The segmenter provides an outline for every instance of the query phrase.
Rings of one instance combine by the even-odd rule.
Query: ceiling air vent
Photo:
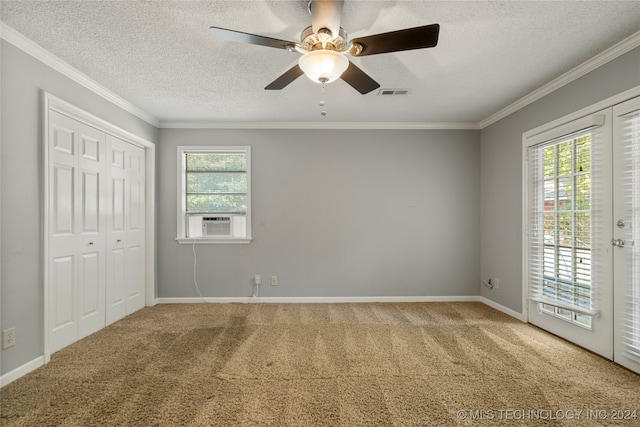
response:
[[[378,96],[393,96],[404,95],[408,95],[409,91],[408,89],[397,89],[383,88],[385,89],[380,89],[378,93]]]

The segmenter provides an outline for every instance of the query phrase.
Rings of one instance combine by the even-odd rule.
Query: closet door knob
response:
[[[117,241],[117,243],[121,243],[122,240],[121,239],[117,239],[116,243]]]
[[[88,244],[89,246],[93,246],[94,244],[94,242],[89,242]]]

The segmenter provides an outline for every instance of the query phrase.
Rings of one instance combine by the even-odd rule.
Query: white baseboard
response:
[[[23,376],[44,365],[45,361],[44,356],[39,356],[39,357],[9,372],[1,376],[0,377],[0,388],[5,386]]]
[[[371,296],[369,297],[255,297],[206,297],[202,298],[198,297],[157,298],[158,304],[195,303],[361,303],[384,302],[472,302],[479,301],[480,296]]]
[[[484,297],[479,297],[477,300],[493,308],[519,320],[526,323],[527,321],[526,316],[523,314],[504,306]]]
[[[481,302],[493,308],[526,323],[526,319],[524,315],[486,298],[479,296],[370,296],[368,297],[255,297],[206,297],[202,298],[198,297],[193,297],[157,298],[158,304],[180,304],[203,303],[242,303],[246,304],[253,303],[352,303],[415,302]]]

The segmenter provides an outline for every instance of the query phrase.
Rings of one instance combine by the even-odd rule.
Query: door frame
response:
[[[522,211],[521,226],[522,258],[522,317],[529,324],[529,301],[528,296],[529,292],[528,279],[528,232],[527,228],[528,218],[528,181],[527,152],[531,139],[536,136],[548,131],[559,128],[569,123],[591,115],[629,100],[640,95],[640,85],[630,89],[584,108],[535,128],[524,133],[522,137],[522,149],[521,166],[522,178],[521,182],[522,186]],[[615,317],[615,312],[611,314]],[[611,346],[613,349],[613,342]],[[611,333],[613,337],[613,331]]]
[[[42,151],[41,163],[42,183],[40,198],[42,202],[41,215],[42,244],[41,251],[41,267],[43,274],[43,317],[44,324],[43,343],[44,363],[49,363],[51,356],[49,344],[49,309],[50,305],[49,296],[49,226],[47,218],[49,217],[49,164],[50,160],[49,151],[49,111],[53,110],[140,147],[145,150],[145,270],[145,306],[157,305],[155,269],[155,163],[156,156],[155,144],[102,119],[72,104],[45,91],[41,91],[41,103],[42,125],[41,129]]]

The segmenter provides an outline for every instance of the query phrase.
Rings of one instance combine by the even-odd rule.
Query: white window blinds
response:
[[[622,162],[622,194],[624,217],[630,219],[630,224],[619,230],[619,234],[625,242],[625,249],[619,252],[626,258],[624,264],[628,270],[624,276],[627,280],[624,284],[624,296],[625,302],[621,337],[625,355],[640,362],[640,111],[636,111],[622,117],[621,124]]]
[[[602,212],[602,166],[598,162],[601,143],[594,129],[603,123],[600,115],[535,137],[539,142],[528,148],[528,275],[529,299],[538,302],[540,309],[574,323],[591,328],[591,317],[598,312],[598,289],[600,282],[596,240],[604,239],[598,217]]]

